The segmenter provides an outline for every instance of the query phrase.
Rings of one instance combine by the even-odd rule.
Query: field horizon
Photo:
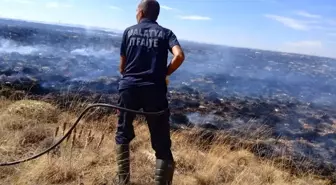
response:
[[[111,28],[104,27],[92,26],[76,24],[69,24],[63,23],[65,24],[54,22],[47,22],[31,20],[19,19],[0,17],[0,19],[8,21],[24,22],[28,24],[36,24],[50,26],[59,26],[65,28],[73,28],[86,30],[110,32],[111,33],[116,34],[116,36],[120,36],[123,32],[123,30]],[[224,44],[214,43],[210,43],[202,41],[193,40],[187,39],[182,39],[179,39],[183,45],[185,43],[193,44],[206,45],[210,46],[225,47],[241,49],[245,49],[258,51],[263,52],[261,51],[268,52],[272,52],[293,55],[301,56],[305,56],[318,57],[328,59],[336,59],[336,57],[332,57],[320,55],[307,54],[301,53],[289,52],[277,50],[272,50],[257,48],[250,47],[234,46]]]

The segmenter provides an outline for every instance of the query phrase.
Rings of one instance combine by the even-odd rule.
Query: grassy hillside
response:
[[[329,184],[331,183],[307,173],[295,176],[284,168],[279,168],[278,162],[260,159],[245,149],[232,150],[232,146],[228,145],[224,135],[214,134],[207,134],[200,129],[172,131],[173,151],[177,164],[174,180],[174,184],[183,185],[190,185],[249,184],[258,185],[267,184],[284,185],[289,184],[302,185],[307,184],[312,185]],[[10,167],[0,167],[0,184],[30,185],[65,184],[91,184],[101,185],[110,183],[116,172],[114,145],[114,134],[117,120],[114,114],[103,116],[98,119],[92,119],[92,116],[100,112],[92,111],[85,118],[73,134],[60,147],[48,154],[36,160]],[[0,162],[10,161],[30,156],[45,149],[62,136],[76,119],[83,107],[77,109],[75,105],[65,110],[51,104],[41,101],[26,100],[14,101],[3,99],[0,102]],[[145,123],[140,119],[135,121],[136,137],[131,146],[131,181],[135,184],[151,184],[153,180],[155,158],[150,143],[148,130]]]

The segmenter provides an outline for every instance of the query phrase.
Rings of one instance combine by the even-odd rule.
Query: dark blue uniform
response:
[[[167,91],[166,81],[168,53],[172,47],[179,44],[175,34],[170,30],[161,26],[157,22],[146,19],[142,19],[139,23],[126,29],[123,35],[121,47],[121,55],[126,56],[126,64],[123,76],[119,83],[119,91],[120,97],[119,102],[120,106],[131,109],[137,110],[142,108],[147,112],[157,112],[168,108],[168,103],[166,95]],[[172,158],[171,149],[170,131],[169,118],[170,114],[168,110],[166,114],[159,116],[148,116],[146,117],[149,128],[152,146],[156,153],[156,158],[171,160]],[[116,144],[129,144],[135,136],[133,128],[133,122],[135,115],[131,113],[120,111],[118,125],[116,135]]]

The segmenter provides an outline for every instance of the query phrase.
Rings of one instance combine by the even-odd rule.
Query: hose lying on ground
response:
[[[47,149],[33,156],[28,158],[15,161],[12,162],[0,163],[0,167],[3,166],[10,166],[26,162],[40,157],[45,154],[49,152],[62,143],[71,133],[75,128],[86,113],[87,111],[95,107],[102,107],[113,108],[128,112],[130,112],[141,115],[157,115],[157,116],[165,113],[166,111],[167,110],[163,110],[158,112],[146,112],[133,110],[121,107],[115,105],[107,104],[92,104],[82,111],[82,112],[75,122],[63,137],[53,145]]]

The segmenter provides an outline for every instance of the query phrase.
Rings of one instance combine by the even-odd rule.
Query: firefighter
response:
[[[153,116],[146,116],[146,119],[150,135],[152,148],[155,152],[156,160],[155,170],[153,173],[156,185],[164,185],[172,183],[173,176],[175,165],[173,156],[171,150],[171,144],[169,118],[170,114],[168,106],[167,93],[167,83],[166,79],[181,66],[185,58],[184,53],[176,36],[173,31],[158,24],[157,20],[160,12],[160,4],[155,0],[142,0],[137,7],[136,16],[137,24],[126,28],[123,34],[120,51],[120,64],[119,69],[122,76],[119,83],[119,106],[136,110],[142,109],[147,112],[154,112],[166,110],[165,114]],[[118,173],[117,178],[118,184],[129,184],[130,180],[130,154],[129,147],[130,143],[135,136],[133,125],[135,114],[126,112],[120,110],[116,135],[116,142],[117,164]],[[168,52],[173,53],[173,59],[167,65],[168,56]]]

